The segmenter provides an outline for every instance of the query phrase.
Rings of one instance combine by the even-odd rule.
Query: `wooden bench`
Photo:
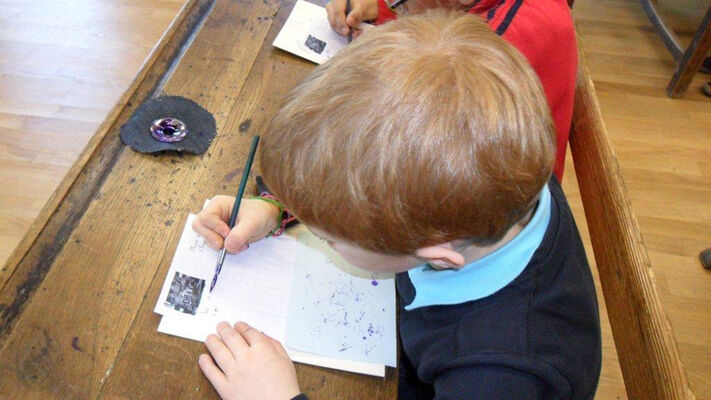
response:
[[[205,351],[203,344],[156,333],[159,317],[152,312],[187,214],[199,209],[206,195],[232,192],[235,174],[243,162],[252,134],[263,130],[285,93],[314,67],[310,64],[272,48],[271,44],[293,6],[293,0],[189,0],[142,68],[132,86],[118,102],[0,272],[0,397],[4,399],[92,398],[203,399],[217,396],[197,366],[197,355]],[[649,266],[649,262],[601,118],[591,82],[583,68],[577,97],[571,148],[629,397],[647,399],[692,398]],[[198,157],[172,154],[155,156],[138,154],[120,144],[117,131],[142,101],[161,93],[193,98],[215,115],[219,132],[208,153]],[[301,365],[297,367],[302,389],[314,399],[396,399],[396,377],[390,369],[385,380]]]
[[[627,392],[630,399],[693,399],[668,318],[664,310],[636,218],[631,208],[628,194],[615,154],[609,141],[592,80],[581,56],[570,143],[576,174],[601,283]]]

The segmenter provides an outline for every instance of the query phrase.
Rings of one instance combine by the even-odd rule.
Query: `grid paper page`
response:
[[[318,240],[308,232],[301,232],[298,240],[286,236],[266,239],[250,245],[249,249],[237,255],[227,255],[217,285],[212,293],[208,293],[218,253],[207,246],[205,242],[190,226],[196,215],[189,215],[154,311],[163,315],[157,331],[202,342],[210,334],[215,332],[216,325],[221,321],[235,322],[244,321],[286,345],[286,325],[290,299],[293,288],[293,272],[298,264],[329,261],[314,258],[310,243]],[[329,357],[319,354],[299,351],[284,345],[293,361],[376,376],[385,376],[385,364]]]
[[[218,252],[209,248],[198,234],[192,230],[191,225],[196,215],[191,214],[188,218],[154,311],[165,316],[217,322],[242,320],[277,338],[284,337],[286,316],[292,283],[293,265],[289,260],[293,260],[296,254],[298,243],[289,237],[269,238],[250,245],[249,249],[239,254],[226,256],[219,278],[213,292],[209,294],[209,286],[218,256]]]

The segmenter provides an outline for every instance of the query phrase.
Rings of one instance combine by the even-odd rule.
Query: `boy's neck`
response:
[[[526,213],[527,214],[511,227],[502,238],[502,239],[493,244],[484,246],[472,244],[465,245],[465,247],[459,252],[464,256],[466,265],[478,260],[494,252],[515,238],[530,221],[538,206],[538,202]]]

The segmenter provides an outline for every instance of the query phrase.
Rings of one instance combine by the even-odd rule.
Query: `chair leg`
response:
[[[704,61],[706,54],[711,47],[711,8],[710,6],[691,43],[678,64],[676,71],[667,88],[667,95],[674,98],[682,96],[688,87],[694,75],[699,69]]]
[[[699,258],[703,267],[706,269],[711,270],[711,248],[705,250],[700,253]]]
[[[651,0],[640,0],[642,8],[645,13],[665,45],[674,58],[674,60],[678,62],[684,56],[684,50],[682,49],[678,39],[672,30],[667,27]]]
[[[702,63],[701,68],[700,66],[699,72],[707,74],[710,74],[711,72],[711,57],[706,57]]]

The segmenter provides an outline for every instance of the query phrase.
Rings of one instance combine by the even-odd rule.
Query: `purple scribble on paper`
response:
[[[394,300],[394,286],[392,280],[378,273],[369,273],[365,276],[353,274],[330,265],[330,261],[324,256],[324,261],[301,267],[301,271],[296,274],[297,279],[302,279],[302,284],[296,285],[298,294],[290,305],[290,314],[287,326],[291,336],[287,341],[290,346],[296,349],[348,360],[381,363],[394,366],[395,348]],[[393,312],[393,319],[383,317],[389,312]],[[293,309],[300,311],[292,314]]]
[[[354,345],[350,345],[346,343],[342,343],[341,346],[341,348],[337,351],[342,352],[348,350],[354,347]]]
[[[378,286],[378,282],[377,279],[379,278],[379,274],[376,272],[375,272],[371,275],[372,283],[371,281],[372,286]]]

